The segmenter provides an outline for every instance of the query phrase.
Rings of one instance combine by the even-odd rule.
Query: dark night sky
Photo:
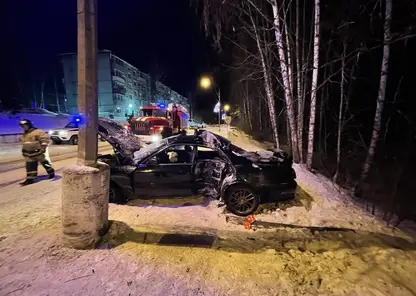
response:
[[[149,1],[127,0],[110,1],[98,0],[98,49],[108,49],[145,72],[149,73],[156,63],[164,74],[164,83],[184,95],[195,89],[198,76],[205,71],[209,71],[212,62],[215,58],[205,37],[198,18],[189,0],[153,0]],[[21,0],[17,1],[3,0],[0,5],[0,9],[3,35],[1,39],[7,58],[2,61],[6,70],[3,72],[1,81],[4,99],[14,96],[18,90],[16,74],[18,68],[21,76],[30,76],[29,72],[34,71],[39,74],[56,62],[56,55],[63,52],[76,52],[76,0]]]

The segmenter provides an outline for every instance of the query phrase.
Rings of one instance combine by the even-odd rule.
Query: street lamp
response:
[[[208,90],[208,89],[212,89],[213,81],[211,77],[207,76],[202,76],[200,79],[200,83],[201,88]],[[217,96],[218,101],[215,107],[214,106],[214,111],[215,113],[218,105],[219,107],[218,115],[219,131],[221,131],[221,95],[219,87],[218,90],[214,91]]]
[[[224,111],[227,112],[230,110],[230,105],[226,104],[224,107]]]
[[[132,108],[132,104],[129,104],[129,108]]]
[[[200,78],[200,84],[201,88],[206,89],[210,89],[212,85],[212,82],[210,77],[204,76]]]

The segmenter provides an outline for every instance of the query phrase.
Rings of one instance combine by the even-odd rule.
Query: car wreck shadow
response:
[[[128,201],[127,205],[130,206],[143,207],[141,208],[151,207],[174,208],[186,207],[193,206],[197,206],[206,207],[211,203],[212,199],[202,196],[186,196],[176,197],[178,196],[172,197],[165,196],[158,198],[140,199],[136,199]]]
[[[271,201],[267,201],[261,204],[255,214],[259,214],[272,212],[278,209],[284,211],[290,208],[295,207],[304,207],[308,211],[312,208],[313,197],[305,191],[299,186],[298,186],[296,190],[295,198],[288,198],[273,202]]]
[[[351,229],[308,227],[282,224],[275,232],[268,232],[218,231],[214,229],[191,229],[187,230],[181,227],[181,232],[177,232],[176,229],[167,230],[163,233],[154,231],[139,231],[129,227],[126,223],[118,221],[110,221],[109,231],[99,246],[100,249],[111,249],[129,242],[163,246],[205,248],[230,252],[251,253],[269,249],[273,249],[279,252],[287,252],[294,249],[303,252],[309,251],[315,254],[321,254],[328,251],[332,252],[345,249],[355,250],[359,248],[378,247],[388,249],[399,249],[405,251],[416,250],[415,242],[399,237],[378,233],[373,233],[365,231],[355,231]],[[293,229],[288,229],[289,225]]]

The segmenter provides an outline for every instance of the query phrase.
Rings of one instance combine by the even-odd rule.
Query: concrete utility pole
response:
[[[80,115],[83,117],[83,124],[79,131],[78,154],[78,165],[95,166],[98,152],[97,132],[98,116],[97,66],[97,40],[96,17],[97,0],[78,0],[77,5],[78,35],[78,52],[77,56],[78,80],[78,107]]]
[[[80,114],[83,118],[79,134],[78,157],[78,164],[64,169],[62,176],[62,222],[63,242],[66,246],[78,249],[94,248],[99,241],[101,236],[107,232],[108,224],[109,184],[110,175],[109,166],[97,161],[98,147],[98,137],[97,133],[98,117],[97,72],[96,0],[78,0],[78,106]]]

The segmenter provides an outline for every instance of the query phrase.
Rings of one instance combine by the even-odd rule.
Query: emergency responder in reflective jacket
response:
[[[55,175],[54,169],[52,167],[50,162],[46,159],[45,154],[47,147],[49,143],[49,137],[42,131],[33,126],[32,121],[25,119],[18,124],[24,129],[23,135],[19,138],[22,145],[22,153],[25,159],[26,163],[26,171],[27,175],[25,181],[20,184],[23,186],[32,184],[37,176],[38,171],[38,162],[40,162],[48,174],[49,175],[49,179],[53,179]]]

